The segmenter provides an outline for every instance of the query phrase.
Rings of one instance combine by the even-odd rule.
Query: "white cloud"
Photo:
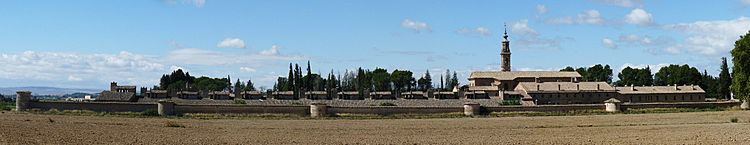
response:
[[[604,47],[613,49],[616,48],[617,48],[617,46],[614,42],[614,41],[609,38],[604,38],[603,40],[602,38],[602,43],[604,46]]]
[[[195,48],[190,48],[178,49],[170,52],[167,58],[168,61],[177,64],[186,64],[209,65],[220,65],[243,64],[252,64],[256,65],[270,63],[276,61],[282,61],[301,60],[305,58],[304,56],[294,55],[284,55],[280,54],[279,50],[279,46],[274,45],[271,49],[262,51],[256,54],[254,53],[239,54],[235,53],[225,53],[201,49]]]
[[[750,6],[750,0],[740,0],[740,3],[744,6]]]
[[[667,50],[678,52],[686,52],[707,55],[727,54],[734,46],[734,42],[742,35],[748,33],[748,26],[750,26],[750,18],[745,17],[741,17],[731,20],[699,21],[688,23],[683,23],[667,25],[664,25],[663,28],[669,30],[681,33],[686,35],[686,39],[680,44],[675,45]]]
[[[633,7],[642,7],[643,1],[641,0],[595,0],[597,1],[604,4],[617,6],[622,7],[630,8]]]
[[[674,40],[670,37],[666,37],[662,36],[660,37],[642,36],[634,34],[621,34],[615,43],[619,47],[621,46],[625,48],[631,47],[636,48],[645,48],[646,52],[657,55],[660,54],[676,54],[681,52],[676,50],[672,46],[676,44]]]
[[[201,8],[205,5],[206,1],[207,0],[191,0],[188,2],[198,8]]]
[[[201,8],[205,5],[206,1],[207,0],[164,0],[165,3],[174,5],[175,4],[191,5],[197,8]]]
[[[652,15],[644,10],[639,8],[635,8],[637,9],[633,9],[630,13],[625,16],[625,22],[629,24],[633,24],[638,25],[645,26],[653,24],[654,22]]]
[[[597,10],[588,10],[583,12],[576,15],[576,17],[566,16],[565,17],[551,18],[545,20],[545,23],[552,24],[604,24],[606,21]]]
[[[536,6],[536,11],[538,15],[544,14],[548,11],[545,5],[540,4]]]
[[[471,29],[466,28],[460,29],[457,32],[457,33],[462,34],[472,35],[487,36],[491,36],[492,34],[492,33],[488,28],[482,27],[479,27]]]
[[[246,46],[244,40],[242,40],[238,38],[225,38],[225,39],[218,43],[216,47],[223,48],[245,48]]]
[[[514,42],[519,46],[524,49],[556,49],[560,47],[560,43],[564,40],[572,40],[572,38],[543,38],[540,33],[539,33],[534,29],[528,25],[528,20],[524,19],[519,21],[513,22],[511,25],[511,32],[514,34],[519,34],[515,37],[511,36],[511,38],[518,38]]]
[[[153,76],[159,76],[155,73],[163,72],[168,68],[153,58],[123,51],[118,54],[86,54],[45,52],[25,51],[27,52],[12,54],[4,53],[0,54],[0,79],[7,80],[39,81],[54,82],[51,84],[61,84],[70,81],[89,81],[94,84],[96,83],[109,82],[114,80],[129,84],[152,84],[159,79],[153,79]]]
[[[529,21],[525,19],[512,23],[511,26],[511,32],[515,33],[513,34],[525,35],[529,35],[531,36],[538,35],[538,34],[533,28],[529,27],[528,22]]]
[[[68,78],[69,81],[79,81],[84,80],[82,78],[71,75],[69,75]]]
[[[669,63],[668,63],[650,64],[636,64],[626,63],[622,65],[621,66],[617,72],[615,72],[615,78],[617,74],[627,67],[641,69],[648,67],[651,71],[653,75],[654,74],[660,69],[663,67],[669,66],[671,64]]]
[[[240,69],[239,67],[240,71],[245,72],[256,72],[256,69],[249,67],[240,67]]]
[[[277,55],[279,54],[279,50],[281,47],[277,45],[272,45],[272,47],[270,49],[261,51],[261,52],[258,53],[261,55],[272,56]]]
[[[404,19],[401,23],[401,27],[406,28],[418,33],[421,32],[432,32],[432,31],[429,25],[426,23],[425,22],[413,21],[409,19]]]

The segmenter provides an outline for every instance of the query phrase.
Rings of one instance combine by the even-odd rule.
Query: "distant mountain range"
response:
[[[79,93],[83,93],[92,94],[99,93],[104,90],[96,89],[87,89],[67,88],[45,87],[40,87],[33,86],[29,87],[0,87],[0,94],[7,95],[12,95],[16,94],[16,91],[24,90],[25,91],[30,91],[35,95],[49,95],[60,96],[68,94]]]

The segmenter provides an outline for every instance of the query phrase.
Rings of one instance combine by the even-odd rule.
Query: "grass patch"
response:
[[[165,121],[164,124],[165,127],[180,128],[186,128],[186,126],[182,124],[180,124],[174,121]]]
[[[520,100],[502,100],[504,101],[500,101],[499,100],[498,105],[503,106],[521,105],[521,104]]]
[[[31,113],[37,114],[56,115],[60,115],[81,116],[104,116],[125,117],[138,118],[149,117],[153,117],[149,115],[144,115],[144,112],[149,111],[147,110],[143,112],[97,112],[85,110],[68,110],[60,111],[56,109],[45,110],[33,109],[32,109],[26,112]],[[157,115],[158,117],[158,112]]]
[[[384,103],[380,103],[379,106],[398,106],[396,104],[389,102],[382,102]]]
[[[234,102],[232,103],[237,104],[247,104],[245,100],[234,100]]]
[[[0,111],[9,111],[13,109],[15,109],[15,102],[1,101],[0,102]]]

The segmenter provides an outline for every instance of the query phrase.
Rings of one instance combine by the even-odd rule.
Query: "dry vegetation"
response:
[[[750,142],[750,111],[691,112],[687,113],[638,114],[621,114],[578,116],[503,117],[493,118],[401,119],[350,120],[346,119],[300,120],[226,119],[207,119],[164,118],[154,117],[138,118],[115,116],[83,116],[13,113],[6,111],[0,115],[0,127],[5,131],[0,131],[0,144],[109,144],[113,143],[130,144],[415,144],[549,144],[553,143],[560,144],[741,144]]]

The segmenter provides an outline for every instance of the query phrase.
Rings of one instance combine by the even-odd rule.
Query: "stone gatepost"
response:
[[[479,115],[481,106],[479,103],[467,102],[468,103],[464,103],[464,114],[467,116],[472,116]]]
[[[175,103],[170,101],[164,100],[160,100],[159,99],[157,107],[158,106],[157,110],[159,115],[164,116],[174,115],[175,113],[174,109]]]
[[[323,103],[313,103],[310,105],[310,109],[311,117],[314,118],[321,117],[325,117],[327,114],[327,104]]]
[[[24,111],[30,109],[29,101],[30,102],[32,96],[30,91],[17,91],[16,100],[16,111]]]
[[[614,98],[612,98],[605,101],[604,100],[605,106],[605,111],[608,112],[617,112],[621,111],[621,101]]]

